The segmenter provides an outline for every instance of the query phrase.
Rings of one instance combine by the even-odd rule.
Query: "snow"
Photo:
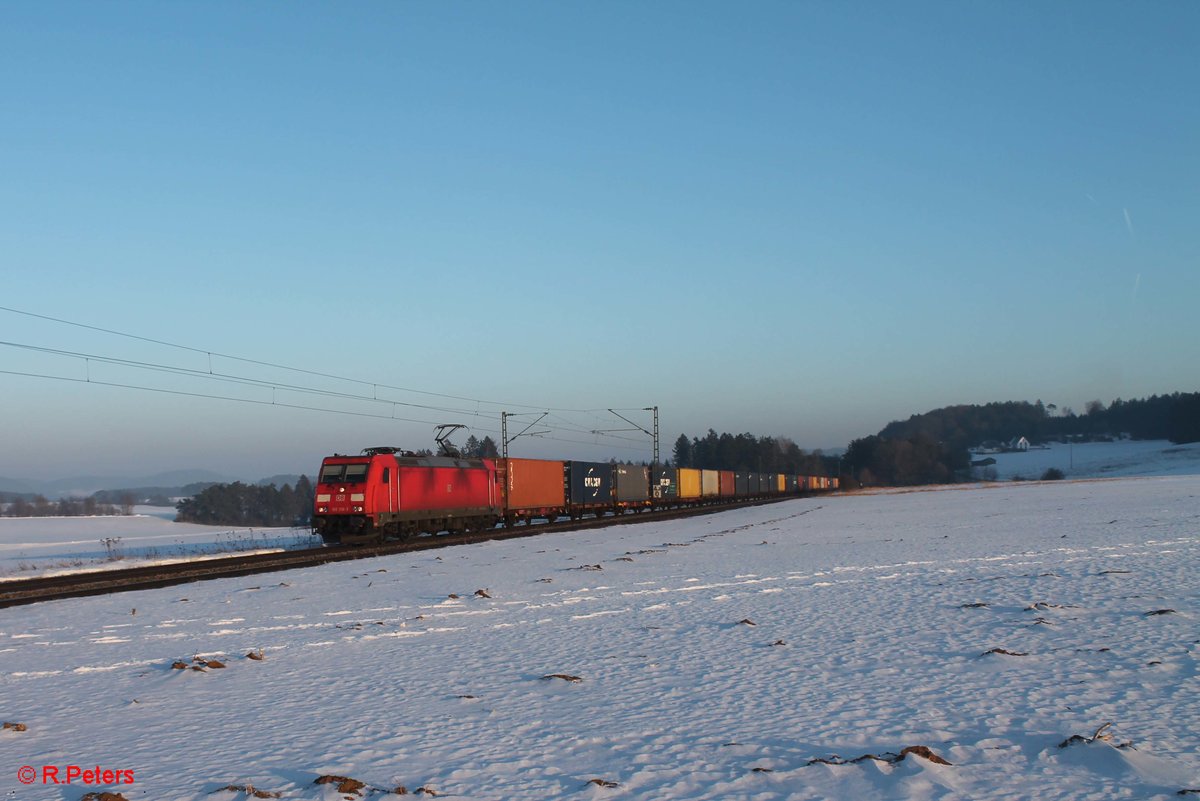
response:
[[[1069,478],[1172,475],[1200,475],[1200,443],[1177,445],[1165,440],[1139,441],[1138,440],[1073,444],[1051,443],[1045,448],[1034,447],[1027,451],[975,455],[975,459],[991,457],[997,461],[994,467],[998,479],[1007,480],[1014,478],[1039,479],[1048,468],[1058,468]]]
[[[1200,704],[1196,704],[1200,476],[1174,476],[1087,482],[1009,483],[931,491],[815,497],[694,518],[459,547],[288,572],[0,610],[0,720],[26,723],[27,731],[0,730],[0,784],[23,800],[74,801],[90,790],[118,790],[128,798],[241,801],[248,795],[220,788],[245,785],[307,801],[392,796],[313,784],[322,773],[351,777],[376,788],[423,787],[456,799],[847,799],[1176,798],[1179,789],[1200,787]],[[72,787],[17,784],[17,768],[73,765],[135,771],[133,785]],[[811,760],[894,754],[921,744],[952,765],[916,757],[828,764]],[[198,656],[225,661],[225,669],[171,669]],[[1088,738],[1109,721],[1106,739],[1059,747],[1072,734]]]
[[[310,547],[319,541],[308,529],[276,528],[223,527],[174,522],[174,511],[156,507],[135,507],[133,516],[14,518],[0,517],[0,581],[66,573],[140,566],[234,552],[249,553],[299,547]]]

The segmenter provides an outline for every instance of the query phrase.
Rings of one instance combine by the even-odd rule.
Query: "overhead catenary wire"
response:
[[[432,411],[492,421],[497,415],[470,409],[420,404],[378,396],[377,390],[370,396],[209,371],[130,359],[6,341],[0,341],[0,346],[4,346],[84,361],[88,379],[84,383],[103,383],[90,379],[92,362],[205,380],[266,389],[287,391],[318,396]],[[596,432],[572,425],[559,415],[554,415],[568,424],[560,426],[547,425],[553,431],[582,434],[592,434]],[[430,422],[392,416],[359,414],[356,416],[374,416],[406,422]],[[200,393],[180,393],[196,397],[231,398]],[[639,442],[635,439],[611,435],[609,439]],[[145,388],[140,386],[107,382],[112,386],[126,386],[130,388]],[[42,374],[22,373],[27,376],[49,378],[56,377]],[[293,408],[317,408],[292,404]],[[493,433],[500,433],[498,429],[481,429]],[[589,444],[578,440],[571,440],[576,443]],[[327,409],[333,414],[339,410]],[[276,403],[270,405],[285,406]]]
[[[577,409],[504,402],[397,386],[223,353],[169,341],[0,305],[1,311],[203,355],[207,365],[206,370],[13,342],[0,342],[0,345],[84,361],[85,383],[193,397],[234,401],[363,417],[436,425],[433,421],[395,416],[396,407],[432,411],[493,421],[500,412],[487,413],[482,406],[511,407],[552,411],[567,414],[585,414],[597,420],[600,409]],[[167,389],[114,381],[98,381],[92,377],[92,362],[253,387],[269,388],[273,394],[271,402],[206,393]],[[371,395],[326,389],[217,371],[213,367],[213,356],[242,363],[370,387]],[[278,390],[323,397],[383,404],[391,407],[391,413],[387,415],[278,402],[275,397]],[[474,404],[473,410],[421,403],[380,396],[379,388]],[[560,414],[555,414],[561,425],[546,424],[551,431],[572,434],[595,435],[595,430],[582,427],[568,420]],[[638,439],[618,436],[614,433],[606,433],[604,446],[626,450],[641,450],[636,447],[618,445],[614,440],[640,444]],[[0,370],[0,374],[21,375],[28,377],[73,381],[78,379],[41,373]],[[538,436],[548,440],[593,446],[601,444],[598,440],[571,439],[544,433]],[[473,424],[474,429],[491,433],[501,432]]]
[[[372,387],[372,400],[414,408],[489,419],[494,417],[481,411],[481,405],[535,409],[568,413],[585,414],[599,420],[598,412],[615,410],[609,409],[576,409],[525,404],[516,404],[402,387],[237,356],[130,333],[0,305],[0,310],[29,317],[205,355],[208,366],[207,372],[191,369],[88,354],[75,354],[60,350],[59,355],[74,355],[81,358],[107,362],[195,376],[205,375],[267,387],[289,389],[293,391],[358,400],[368,400],[365,396],[319,389],[215,372],[212,366],[213,356],[265,367]],[[378,398],[379,387],[392,390],[475,403],[475,411],[422,404],[390,398]],[[559,426],[549,425],[551,430],[595,435],[595,429],[588,429],[572,424],[560,415],[556,415],[565,425]],[[605,438],[635,442],[639,440],[607,433]],[[632,407],[621,411],[634,411],[638,409]],[[573,440],[582,444],[592,443]],[[49,353],[55,349],[44,349]]]
[[[4,306],[0,306],[0,310],[10,313],[158,345],[206,355],[210,361],[213,356],[263,367],[285,370],[318,377],[411,393],[500,407],[510,407],[585,414],[592,414],[604,411],[608,409],[582,409],[551,407],[541,405],[496,401],[392,385],[302,368],[227,354],[212,350],[174,343],[163,339],[144,336]]]
[[[202,393],[101,380],[91,377],[82,378],[0,369],[0,375],[7,375],[61,381],[73,383],[150,392],[161,394],[232,402],[297,410],[320,412],[341,415],[432,425],[438,425],[435,421],[364,412],[359,412],[283,402],[276,399],[267,400]],[[598,443],[561,437],[540,435],[544,439],[571,444],[594,445]],[[641,451],[645,449],[606,442],[603,447],[634,451]],[[499,430],[473,426],[471,429],[499,435]]]

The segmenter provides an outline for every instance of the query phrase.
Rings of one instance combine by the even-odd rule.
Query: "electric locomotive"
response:
[[[455,455],[423,456],[392,447],[366,448],[359,456],[337,455],[324,458],[315,491],[313,529],[328,544],[378,541],[387,538],[402,538],[425,532],[481,530],[494,527],[502,515],[500,476],[494,459],[463,458]]]

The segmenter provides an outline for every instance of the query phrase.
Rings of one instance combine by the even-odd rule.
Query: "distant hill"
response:
[[[19,495],[36,493],[35,485],[27,480],[20,480],[4,477],[0,477],[0,493],[6,493]]]
[[[174,506],[178,498],[194,496],[221,482],[194,482],[180,487],[154,486],[150,487],[136,487],[97,491],[92,495],[98,502],[117,505],[122,504],[128,495],[132,497],[135,504],[158,506]]]
[[[254,483],[257,486],[268,486],[273,485],[281,489],[285,484],[294,487],[300,478],[300,474],[281,474],[262,479]]]
[[[130,493],[141,502],[148,498],[168,498],[192,496],[215,484],[232,483],[239,480],[213,471],[201,469],[167,471],[147,476],[81,476],[51,480],[17,479],[0,477],[0,493],[31,498],[38,494],[50,499],[96,496],[103,503],[119,503],[122,495]],[[300,474],[279,474],[254,482],[256,486],[274,485],[281,488],[285,483],[294,487]]]
[[[967,448],[987,442],[1007,442],[1023,436],[1034,442],[1098,439],[1126,434],[1137,440],[1170,440],[1179,444],[1200,440],[1200,393],[1174,393],[1127,401],[1117,399],[1107,406],[1097,400],[1088,403],[1082,415],[1068,408],[1058,409],[1040,402],[1012,401],[973,405],[948,406],[888,424],[878,435],[884,439],[908,439],[922,435],[953,448]]]

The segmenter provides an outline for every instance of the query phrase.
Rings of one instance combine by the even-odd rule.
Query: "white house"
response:
[[[1029,441],[1023,436],[1013,440],[1009,444],[1009,449],[1016,451],[1026,451],[1029,449],[1030,445]]]

